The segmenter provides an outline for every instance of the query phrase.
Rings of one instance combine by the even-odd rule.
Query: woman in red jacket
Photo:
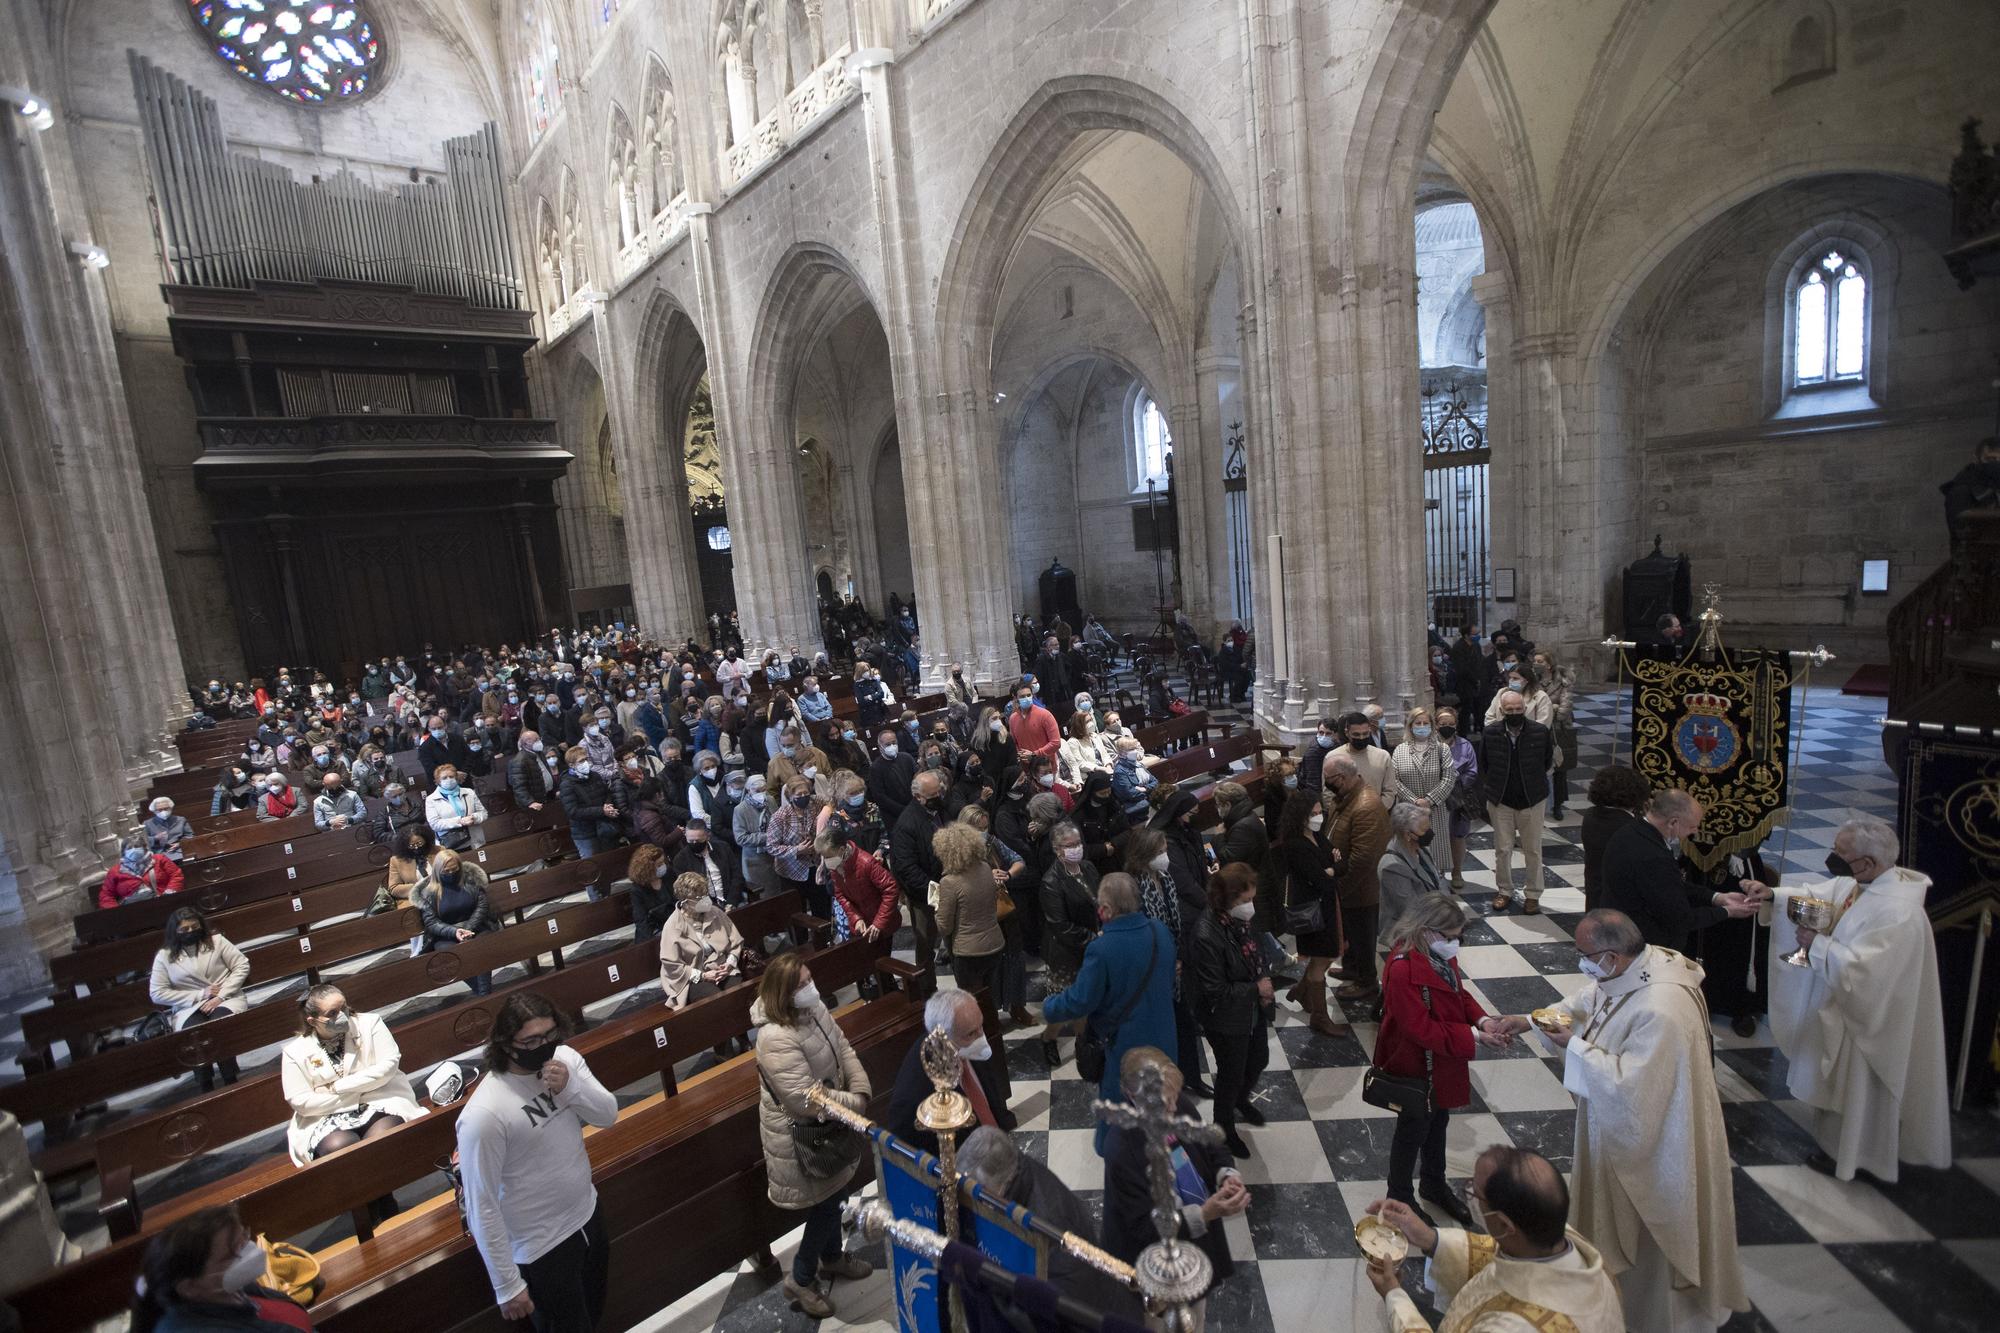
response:
[[[1466,1228],[1472,1225],[1471,1215],[1445,1178],[1445,1151],[1449,1111],[1470,1102],[1469,1066],[1477,1044],[1499,1049],[1512,1041],[1502,1020],[1489,1016],[1467,990],[1455,958],[1469,917],[1459,898],[1445,894],[1427,894],[1395,923],[1382,979],[1383,1015],[1374,1053],[1374,1065],[1388,1074],[1430,1079],[1431,1114],[1404,1114],[1394,1127],[1386,1195],[1417,1208],[1412,1191],[1413,1168],[1421,1167],[1421,1196]]]
[[[844,823],[836,820],[818,833],[813,846],[831,876],[834,900],[847,918],[848,936],[872,940],[885,936],[892,939],[901,920],[899,886],[888,870],[866,850],[849,842]]]
[[[179,893],[184,886],[184,876],[179,866],[166,857],[153,855],[142,845],[132,841],[123,848],[119,865],[112,867],[104,877],[98,895],[98,907],[115,908],[145,889],[147,897]]]

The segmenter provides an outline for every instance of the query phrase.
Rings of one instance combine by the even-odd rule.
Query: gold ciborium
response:
[[[1788,899],[1786,917],[1796,925],[1818,932],[1829,930],[1834,923],[1835,903],[1830,899],[1806,896],[1796,896]],[[1808,951],[1805,947],[1783,956],[1782,961],[1796,967],[1809,967]]]

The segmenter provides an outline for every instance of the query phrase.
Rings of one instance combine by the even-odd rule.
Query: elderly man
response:
[[[559,785],[561,776],[555,755],[537,732],[531,729],[520,732],[517,751],[507,759],[506,772],[508,787],[519,810],[540,811],[551,798]]]
[[[315,826],[322,830],[341,830],[366,819],[366,811],[362,799],[346,787],[343,775],[337,771],[325,773],[321,781],[319,794],[314,798],[312,810]]]
[[[1641,818],[1624,822],[1606,843],[1602,872],[1602,906],[1620,911],[1634,920],[1647,943],[1685,954],[1695,932],[1726,919],[1752,916],[1758,907],[1741,892],[1716,892],[1688,882],[1683,876],[1673,847],[1696,833],[1704,816],[1703,806],[1682,790],[1655,792]]]
[[[1025,1208],[1044,1221],[1094,1243],[1099,1231],[1089,1207],[1049,1167],[1022,1151],[1009,1133],[995,1126],[982,1125],[972,1130],[958,1148],[957,1161],[960,1171],[995,1198]],[[1140,1324],[1144,1316],[1138,1295],[1059,1247],[1051,1248],[1048,1263],[1048,1281],[1062,1292],[1092,1309]]]
[[[1496,891],[1490,910],[1501,913],[1510,907],[1513,895],[1512,856],[1517,843],[1524,854],[1524,913],[1537,915],[1544,883],[1542,853],[1545,802],[1550,790],[1549,774],[1555,758],[1551,729],[1527,716],[1526,700],[1516,691],[1501,695],[1501,719],[1486,727],[1481,737],[1479,763],[1486,811],[1494,829],[1494,859]]]
[[[890,830],[890,866],[904,900],[909,904],[915,936],[915,956],[920,966],[937,958],[940,949],[935,912],[930,899],[930,886],[944,874],[933,846],[933,837],[947,822],[943,802],[949,782],[942,771],[926,769],[907,778],[907,794]]]
[[[1342,869],[1337,886],[1346,951],[1341,974],[1344,982],[1335,993],[1339,1000],[1372,1003],[1380,994],[1374,962],[1380,904],[1379,863],[1390,842],[1391,828],[1387,810],[1376,787],[1365,777],[1355,748],[1328,754],[1322,765],[1323,801],[1326,813],[1327,845]],[[1365,720],[1355,724],[1354,731],[1366,729]],[[1387,762],[1387,752],[1373,750],[1379,755]]]
[[[1555,1328],[1583,1333],[1624,1333],[1625,1325],[1616,1284],[1605,1270],[1601,1255],[1581,1233],[1567,1225],[1571,1197],[1560,1173],[1540,1154],[1495,1144],[1477,1158],[1470,1191],[1483,1232],[1431,1227],[1407,1204],[1384,1198],[1367,1210],[1403,1233],[1414,1250],[1425,1256],[1425,1284],[1447,1302],[1439,1333],[1534,1333]],[[1368,1277],[1386,1303],[1384,1312],[1390,1333],[1430,1333],[1431,1326],[1401,1286],[1395,1263],[1371,1258]]]
[[[1564,1085],[1577,1097],[1574,1173],[1577,1229],[1600,1245],[1606,1271],[1619,1279],[1628,1327],[1635,1333],[1686,1333],[1712,1329],[1749,1305],[1739,1262],[1728,1142],[1713,1070],[1712,1042],[1698,963],[1672,950],[1647,944],[1636,923],[1623,912],[1601,908],[1584,915],[1574,936],[1582,973],[1595,979],[1558,1008],[1572,1021],[1547,1039],[1564,1055]],[[1525,1032],[1528,1020],[1513,1017],[1508,1027]]]
[[[942,987],[925,1004],[925,1031],[942,1028],[950,1035],[959,1052],[959,1090],[967,1097],[977,1124],[1012,1132],[1018,1121],[1007,1105],[1011,1091],[1003,1057],[984,1032],[982,1009],[972,992]],[[937,1150],[936,1134],[919,1126],[917,1115],[920,1104],[935,1091],[923,1065],[921,1041],[912,1044],[897,1075],[886,1123],[898,1137],[931,1153]]]
[[[1888,1183],[1898,1180],[1899,1161],[1941,1168],[1951,1164],[1946,1055],[1935,944],[1924,904],[1931,880],[1922,873],[1896,865],[1900,847],[1893,827],[1878,819],[1858,816],[1841,825],[1826,863],[1832,879],[1777,892],[1779,900],[1763,908],[1765,924],[1785,914],[1784,901],[1798,895],[1833,901],[1837,913],[1830,931],[1818,932],[1803,926],[1772,931],[1773,951],[1806,950],[1806,966],[1772,965],[1770,1012],[1775,1039],[1789,1061],[1788,1085],[1794,1096],[1814,1109],[1813,1132],[1821,1148],[1808,1163],[1848,1181],[1863,1170]],[[1761,896],[1763,886],[1745,882],[1745,888]]]

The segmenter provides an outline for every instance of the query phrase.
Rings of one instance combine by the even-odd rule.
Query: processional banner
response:
[[[882,1196],[896,1218],[912,1221],[932,1231],[942,1232],[939,1199],[941,1171],[937,1157],[907,1145],[879,1127],[872,1135]],[[1001,1266],[1017,1274],[1046,1279],[1048,1244],[1026,1226],[1027,1210],[996,1205],[975,1189],[969,1199],[962,1195],[959,1211],[961,1239],[973,1244]],[[939,1333],[948,1326],[940,1311],[941,1285],[933,1259],[896,1241],[892,1233],[889,1239],[891,1277],[899,1333]]]
[[[1680,659],[1656,657],[1631,661],[1633,766],[1657,788],[1680,788],[1702,803],[1706,812],[1698,834],[1684,842],[1680,852],[1705,873],[1730,855],[1755,849],[1789,814],[1792,667],[1789,653],[1758,649],[1730,651],[1704,636],[1704,643]]]

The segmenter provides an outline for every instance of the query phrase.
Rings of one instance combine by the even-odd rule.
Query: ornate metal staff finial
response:
[[[1143,1250],[1134,1266],[1141,1291],[1152,1309],[1164,1312],[1168,1333],[1182,1333],[1189,1328],[1188,1306],[1206,1291],[1213,1273],[1209,1258],[1199,1247],[1180,1243],[1178,1235],[1182,1220],[1172,1155],[1175,1142],[1219,1144],[1223,1136],[1218,1128],[1176,1114],[1165,1098],[1163,1072],[1156,1066],[1143,1069],[1131,1105],[1099,1099],[1094,1106],[1099,1117],[1115,1127],[1137,1130],[1146,1136],[1149,1178],[1154,1202],[1152,1217],[1161,1240]]]
[[[944,1236],[953,1241],[960,1238],[959,1201],[960,1177],[956,1163],[956,1133],[969,1127],[975,1120],[969,1099],[959,1090],[961,1056],[956,1042],[944,1026],[933,1027],[921,1042],[920,1061],[935,1090],[918,1105],[917,1123],[936,1134],[941,1182],[939,1194],[940,1213]],[[948,1311],[953,1329],[966,1327],[959,1291],[955,1286],[948,1293]]]
[[[1720,631],[1724,618],[1720,610],[1721,585],[1712,582],[1703,584],[1703,609],[1699,616],[1699,632],[1696,647],[1696,651],[1704,663],[1712,663],[1721,655],[1722,647]]]

